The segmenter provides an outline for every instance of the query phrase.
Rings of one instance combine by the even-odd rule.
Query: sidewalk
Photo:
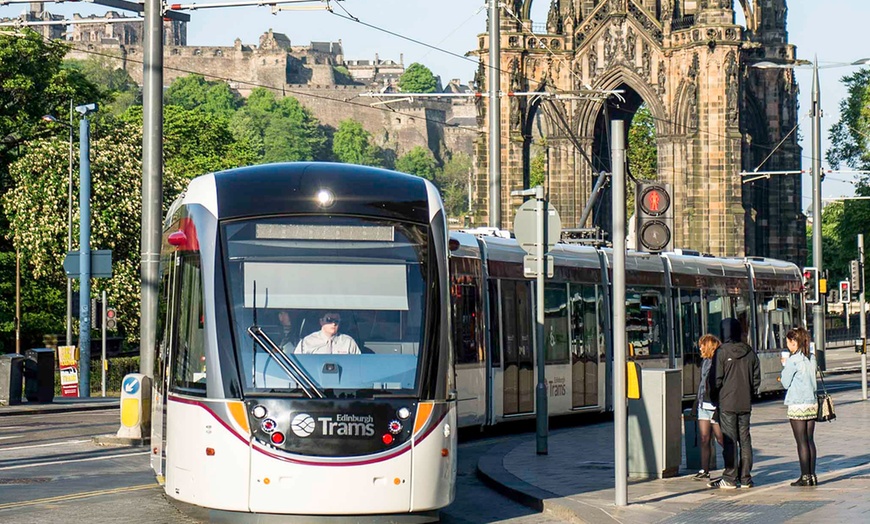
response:
[[[611,422],[550,432],[548,456],[536,456],[535,437],[523,435],[494,448],[478,462],[478,474],[488,484],[518,502],[573,522],[597,523],[653,523],[756,522],[765,524],[831,522],[870,522],[870,449],[866,440],[870,430],[870,401],[861,401],[861,388],[833,393],[837,418],[834,422],[816,424],[815,439],[818,451],[817,470],[820,486],[799,488],[788,485],[800,476],[795,444],[781,399],[754,405],[752,417],[752,432],[754,455],[753,477],[756,487],[751,489],[722,490],[706,488],[706,483],[692,480],[693,471],[685,471],[685,456],[678,477],[667,479],[628,481],[628,506],[615,507],[613,430]],[[720,449],[717,464],[722,465]]]
[[[112,409],[119,409],[119,397],[92,397],[88,398],[66,397],[55,397],[51,403],[33,403],[25,401],[18,405],[0,406],[0,417],[7,416],[39,414],[63,412],[86,411]]]

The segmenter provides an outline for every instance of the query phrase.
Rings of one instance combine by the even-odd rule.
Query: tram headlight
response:
[[[410,414],[410,410],[406,407],[402,407],[397,411],[397,415],[400,419],[405,420],[409,418],[411,413]]]
[[[334,204],[335,200],[335,196],[330,190],[326,189],[320,189],[316,195],[316,200],[319,205],[324,208],[330,207]]]
[[[267,412],[267,411],[265,407],[261,405],[256,405],[252,410],[252,414],[255,418],[260,419],[261,419],[266,416]]]

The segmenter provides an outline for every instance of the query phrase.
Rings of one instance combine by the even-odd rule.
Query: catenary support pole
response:
[[[615,484],[615,506],[627,506],[627,411],[626,388],[626,356],[625,275],[626,253],[625,218],[625,149],[624,120],[615,120],[611,122],[612,158],[613,270],[612,284],[613,346],[613,385]]]
[[[859,265],[859,269],[860,289],[859,293],[860,321],[860,334],[862,347],[861,358],[861,371],[862,399],[867,401],[868,397],[867,373],[866,336],[865,290],[864,267],[864,239],[863,234],[858,234]]]
[[[823,263],[822,242],[821,170],[821,117],[818,63],[817,58],[814,62],[812,90],[812,176],[813,189],[812,194],[812,212],[813,216],[812,233],[812,244],[813,266],[817,268],[819,276],[824,275]],[[815,353],[819,369],[823,371],[826,369],[825,360],[825,327],[824,304],[826,300],[826,293],[819,293],[819,302],[813,305],[813,328]]]
[[[163,71],[163,31],[162,2],[158,0],[145,0],[145,23],[143,73],[143,160],[141,238],[141,309],[140,332],[140,373],[149,377],[153,375],[156,341],[156,325],[159,270],[159,258],[162,216],[162,197]]]
[[[79,397],[90,397],[90,389],[91,317],[90,302],[91,251],[90,244],[90,207],[91,177],[89,157],[90,150],[89,143],[89,123],[85,106],[80,106],[82,114],[80,121],[80,189],[79,193],[80,225],[79,255],[80,273],[79,277],[80,285],[79,318],[79,353],[80,357],[79,370]]]
[[[501,229],[501,152],[500,119],[501,115],[500,106],[500,21],[499,0],[489,0],[489,67],[489,192],[489,226]]]

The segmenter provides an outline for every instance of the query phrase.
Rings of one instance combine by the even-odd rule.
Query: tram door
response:
[[[690,396],[697,394],[700,379],[700,368],[702,359],[699,351],[698,342],[702,334],[702,317],[699,291],[680,290],[679,302],[680,330],[682,338],[681,344],[683,353],[682,375],[683,383],[683,397]]]
[[[504,415],[534,412],[534,360],[531,333],[531,317],[530,286],[528,282],[504,280],[501,282],[503,319],[504,349],[503,367],[504,371],[503,388],[503,405]]]

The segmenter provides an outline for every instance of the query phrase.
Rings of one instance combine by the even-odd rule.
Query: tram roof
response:
[[[430,191],[424,178],[374,167],[322,162],[293,162],[268,164],[237,168],[206,175],[214,177],[220,218],[229,218],[288,213],[322,213],[327,209],[319,204],[316,197],[323,190],[328,190],[334,197],[334,202],[327,210],[337,213],[400,219],[426,223],[430,221]]]

